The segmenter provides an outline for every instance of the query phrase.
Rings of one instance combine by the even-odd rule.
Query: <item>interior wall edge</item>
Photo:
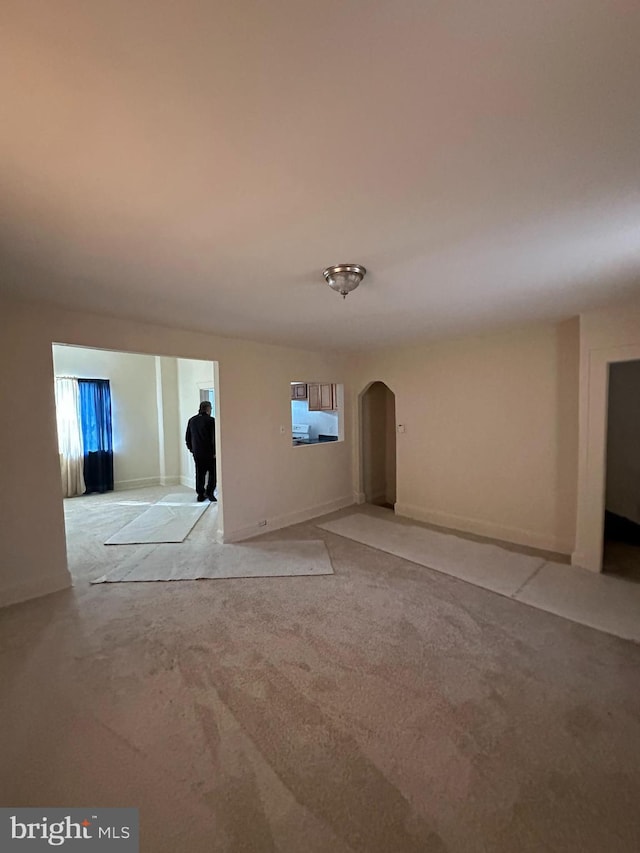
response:
[[[22,603],[37,598],[63,591],[73,586],[71,576],[67,570],[65,576],[52,577],[44,574],[19,584],[0,589],[0,608]]]

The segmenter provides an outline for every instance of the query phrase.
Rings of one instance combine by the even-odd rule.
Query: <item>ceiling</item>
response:
[[[526,0],[272,0],[5,0],[0,48],[0,101],[3,117],[0,144],[0,290],[90,310],[269,342],[357,349],[481,332],[533,321],[561,319],[640,291],[640,4],[635,0]],[[370,269],[362,285],[345,300],[325,285],[321,270],[336,262],[358,262]]]

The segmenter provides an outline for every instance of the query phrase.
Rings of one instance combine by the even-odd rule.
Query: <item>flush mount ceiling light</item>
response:
[[[326,268],[323,272],[325,278],[330,287],[342,295],[344,297],[358,286],[366,273],[366,268],[359,264],[338,264]]]

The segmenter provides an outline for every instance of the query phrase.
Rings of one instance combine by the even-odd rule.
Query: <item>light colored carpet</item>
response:
[[[311,521],[266,534],[266,541],[325,539],[336,574],[313,578],[241,579],[215,583],[88,584],[134,552],[207,546],[216,534],[216,513],[207,511],[183,545],[104,548],[103,539],[141,510],[116,504],[122,494],[67,499],[65,508],[73,588],[5,610],[0,614],[0,802],[20,806],[66,803],[139,806],[143,826],[142,853],[616,853],[638,853],[640,846],[640,647],[317,528]],[[153,501],[167,491],[153,486],[123,495]],[[362,513],[385,515],[384,511],[362,506]]]
[[[174,493],[163,498],[106,540],[104,544],[109,545],[164,543],[176,543],[183,542],[209,506],[209,500],[198,503],[195,494]]]
[[[544,558],[525,555],[504,549],[492,544],[478,542],[416,526],[380,519],[361,513],[355,513],[317,526],[323,529],[402,558],[453,576],[511,597],[545,562]]]
[[[183,545],[179,547],[159,546],[142,555],[136,554],[109,573],[92,582],[99,583],[236,578],[283,577],[333,574],[333,568],[323,540],[302,540],[298,541],[265,541],[223,545],[213,544],[204,551],[200,546],[196,549]]]

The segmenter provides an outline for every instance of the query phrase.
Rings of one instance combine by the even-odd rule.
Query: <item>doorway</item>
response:
[[[168,552],[173,547],[160,544],[144,545],[146,540],[106,547],[106,541],[159,502],[174,507],[195,498],[195,471],[193,459],[185,444],[185,427],[189,417],[197,413],[200,401],[210,401],[214,414],[219,408],[218,362],[109,350],[54,343],[52,347],[53,378],[56,388],[61,382],[76,383],[81,391],[85,384],[103,383],[109,388],[111,455],[111,479],[102,487],[92,488],[87,476],[94,449],[87,441],[84,413],[78,405],[80,439],[71,460],[80,471],[78,476],[67,476],[67,446],[61,440],[61,426],[75,418],[61,418],[58,404],[58,441],[61,464],[68,566],[74,582],[94,580],[117,566],[119,562],[146,553],[151,547]],[[223,512],[221,488],[215,493],[218,499],[187,534],[182,543],[193,550],[201,546],[203,553],[223,536]],[[64,400],[63,395],[56,393],[56,400]]]
[[[580,420],[577,517],[575,550],[572,554],[571,563],[597,573],[603,571],[603,544],[605,504],[608,390],[610,365],[640,360],[640,344],[628,344],[610,347],[590,346],[587,342],[581,370],[580,388],[581,406]]]
[[[640,432],[640,360],[611,363],[609,369],[607,416],[606,477],[604,520],[603,571],[640,583],[640,444],[637,439]]]
[[[387,385],[379,380],[369,385],[361,395],[360,402],[362,490],[365,502],[394,510],[396,500],[396,443],[395,420],[395,395]]]

